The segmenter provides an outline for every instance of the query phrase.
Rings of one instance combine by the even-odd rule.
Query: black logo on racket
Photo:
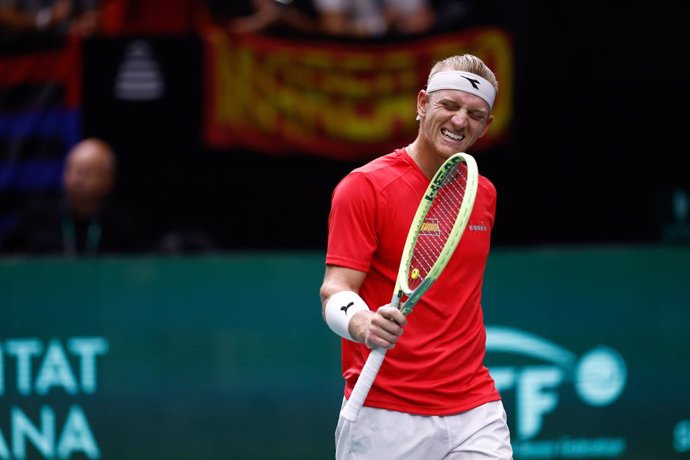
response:
[[[348,305],[344,306],[341,307],[341,311],[344,311],[345,315],[347,315],[347,311],[353,304],[354,306],[354,302],[350,302]]]

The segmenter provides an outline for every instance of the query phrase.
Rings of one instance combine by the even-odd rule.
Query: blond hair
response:
[[[498,93],[498,82],[494,73],[480,58],[470,54],[466,54],[462,55],[455,55],[438,62],[433,66],[429,74],[429,79],[435,74],[441,71],[452,70],[469,72],[478,75],[490,82],[496,91]]]

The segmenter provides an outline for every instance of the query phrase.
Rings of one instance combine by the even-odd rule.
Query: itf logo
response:
[[[516,407],[512,410],[515,416],[515,425],[512,429],[514,437],[514,446],[516,457],[523,458],[592,457],[590,456],[615,457],[625,452],[625,440],[621,438],[573,439],[565,436],[561,439],[550,441],[530,441],[542,431],[545,415],[557,410],[559,402],[559,386],[573,384],[575,394],[586,405],[597,407],[607,406],[616,400],[624,390],[627,376],[626,364],[618,352],[606,346],[595,346],[580,357],[558,345],[543,338],[520,330],[503,327],[487,327],[487,354],[510,354],[528,358],[530,362],[537,360],[539,364],[521,365],[490,366],[490,372],[500,392],[514,391]]]

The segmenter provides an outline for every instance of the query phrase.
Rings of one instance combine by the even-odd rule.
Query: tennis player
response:
[[[378,158],[348,174],[333,191],[324,282],[320,290],[324,318],[333,331],[342,337],[342,369],[345,382],[344,397],[349,397],[370,351],[373,347],[386,347],[389,351],[355,423],[340,417],[336,431],[336,459],[512,459],[512,450],[505,412],[494,382],[484,364],[486,335],[481,306],[481,292],[496,207],[496,191],[490,180],[480,176],[476,199],[469,223],[453,256],[434,286],[423,296],[407,320],[399,311],[389,305],[407,233],[421,198],[431,179],[444,160],[457,152],[468,152],[478,139],[485,135],[493,120],[492,110],[498,86],[494,73],[476,56],[466,54],[439,61],[431,70],[425,90],[420,90],[417,96],[418,135],[410,145]]]

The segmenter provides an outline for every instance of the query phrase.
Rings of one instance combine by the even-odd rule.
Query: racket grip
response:
[[[383,348],[375,348],[370,353],[350,396],[340,414],[347,420],[351,422],[355,422],[359,412],[363,405],[365,400],[383,362],[387,349]]]

